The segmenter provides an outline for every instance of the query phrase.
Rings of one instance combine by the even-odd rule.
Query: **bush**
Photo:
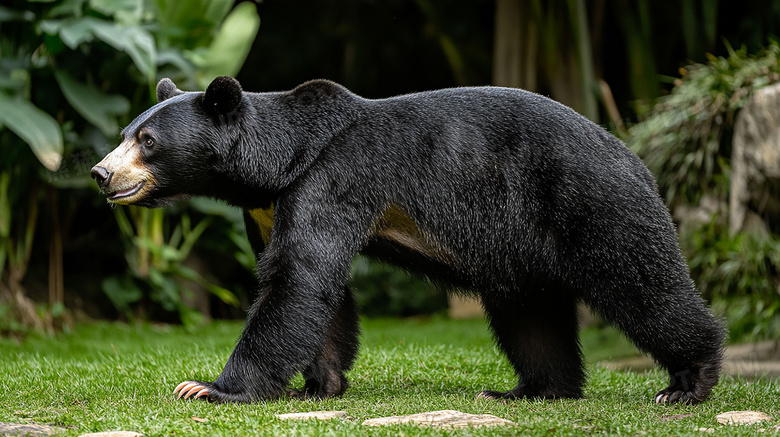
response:
[[[688,258],[691,271],[704,297],[711,301],[716,313],[725,316],[730,326],[731,340],[755,340],[780,338],[780,237],[771,234],[764,236],[746,233],[729,236],[728,231],[721,221],[716,219],[694,231],[681,234],[681,245]]]
[[[730,48],[728,58],[709,56],[708,64],[695,64],[679,70],[683,76],[675,81],[675,86],[669,95],[659,98],[650,113],[645,115],[643,121],[630,128],[626,141],[628,146],[642,158],[650,169],[657,177],[660,191],[670,205],[676,205],[681,203],[696,204],[704,194],[714,192],[722,197],[727,195],[729,164],[731,157],[731,134],[735,115],[748,101],[753,91],[780,80],[780,67],[778,63],[780,47],[773,43],[755,57],[747,54],[745,49],[735,51]]]
[[[190,228],[186,211],[171,214],[166,220],[163,214],[129,209],[129,216],[141,217],[130,225],[123,208],[115,214],[120,225],[98,236],[94,225],[111,212],[95,194],[95,187],[89,177],[90,168],[117,143],[119,126],[154,103],[154,87],[160,76],[174,77],[184,88],[201,88],[218,74],[234,75],[240,69],[258,30],[259,20],[254,3],[243,2],[233,8],[234,0],[197,0],[190,2],[171,2],[166,0],[25,2],[17,0],[0,5],[0,25],[4,37],[0,41],[0,138],[4,153],[0,165],[0,305],[11,315],[20,317],[18,324],[5,323],[0,331],[43,326],[41,319],[57,318],[64,300],[63,266],[68,248],[69,224],[81,225],[73,218],[76,213],[90,208],[91,227],[84,236],[79,256],[89,258],[92,247],[101,259],[112,255],[104,241],[120,237],[127,243],[125,256],[135,275],[106,278],[104,290],[119,311],[127,313],[127,306],[139,297],[140,289],[156,303],[178,312],[182,319],[194,319],[182,303],[183,289],[177,281],[178,276],[204,283],[202,278],[180,265],[206,224]],[[27,294],[24,281],[31,264],[37,261],[32,246],[36,236],[50,239],[49,276],[49,303],[43,318]],[[51,230],[39,223],[39,209],[51,215]],[[225,289],[204,284],[224,300],[232,299]],[[71,190],[58,200],[57,189]],[[148,285],[127,289],[140,281]],[[95,296],[79,296],[87,301]]]

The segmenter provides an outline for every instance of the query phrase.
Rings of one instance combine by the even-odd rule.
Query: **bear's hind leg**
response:
[[[305,385],[303,389],[290,391],[290,396],[323,398],[342,395],[348,387],[348,382],[344,373],[350,369],[358,353],[360,328],[356,301],[349,288],[345,287],[343,302],[336,313],[329,321],[324,344],[313,361],[302,373],[305,379]]]
[[[485,308],[498,345],[503,350],[519,377],[519,384],[510,391],[482,391],[478,397],[494,399],[538,398],[550,399],[563,398],[580,398],[585,377],[582,357],[579,344],[576,301],[558,290],[547,288],[539,293],[543,295],[535,300],[527,297],[516,301],[499,301],[491,302],[487,295],[484,299]]]
[[[690,283],[669,290],[643,291],[641,302],[637,301],[638,296],[629,296],[624,293],[618,293],[598,299],[587,299],[587,303],[607,320],[617,325],[634,343],[638,348],[648,353],[669,372],[670,382],[668,387],[658,392],[654,397],[655,403],[677,403],[696,404],[704,401],[718,382],[722,358],[722,347],[725,337],[725,332],[721,324],[710,311]]]

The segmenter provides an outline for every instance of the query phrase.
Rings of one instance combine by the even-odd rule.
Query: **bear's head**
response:
[[[221,163],[226,153],[240,138],[240,116],[244,102],[244,94],[238,81],[230,77],[221,76],[213,80],[205,92],[183,92],[169,79],[163,79],[158,83],[156,91],[158,103],[140,115],[121,132],[122,141],[118,147],[92,168],[91,174],[107,197],[109,202],[117,204],[133,204],[150,207],[161,207],[177,199],[197,195],[210,195],[221,170]]]

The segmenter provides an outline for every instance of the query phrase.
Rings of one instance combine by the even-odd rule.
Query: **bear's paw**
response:
[[[174,389],[173,394],[177,396],[177,399],[200,399],[216,403],[251,403],[263,399],[272,399],[280,396],[252,394],[251,390],[243,389],[227,389],[221,386],[216,382],[188,381],[184,381]]]
[[[693,391],[681,390],[670,386],[667,388],[658,392],[655,397],[655,404],[674,404],[676,403],[694,405],[703,402],[706,396],[699,396]]]

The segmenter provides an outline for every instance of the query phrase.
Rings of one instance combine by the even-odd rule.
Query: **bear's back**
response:
[[[632,185],[640,185],[653,192],[657,190],[654,179],[639,158],[614,136],[565,105],[535,93],[519,89],[498,87],[463,87],[429,91],[376,100],[363,100],[366,109],[364,119],[369,136],[387,136],[385,147],[408,158],[426,161],[432,172],[461,172],[464,166],[484,167],[497,165],[511,171],[526,173],[557,173],[562,169],[591,183],[600,181],[622,187],[629,181]]]

